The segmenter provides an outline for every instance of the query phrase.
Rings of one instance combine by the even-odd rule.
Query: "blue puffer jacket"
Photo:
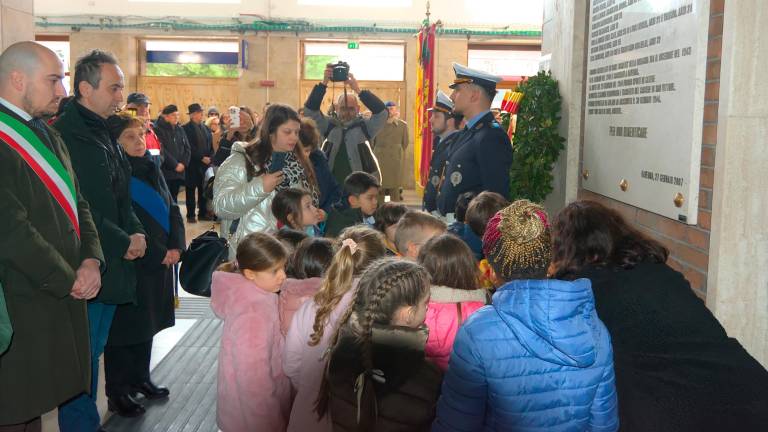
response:
[[[493,297],[492,305],[484,307],[471,316],[458,333],[444,382],[432,431],[615,431],[619,427],[610,336],[595,312],[593,295],[589,279],[580,279],[572,282],[553,280],[518,280],[504,285]]]

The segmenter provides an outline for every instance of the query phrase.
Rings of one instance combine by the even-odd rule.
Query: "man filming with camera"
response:
[[[388,112],[384,103],[370,91],[360,89],[358,82],[350,72],[348,64],[341,62],[334,64],[327,64],[323,81],[314,87],[305,104],[305,115],[311,118],[317,123],[319,131],[326,139],[322,149],[328,158],[331,171],[338,184],[343,184],[346,177],[354,171],[363,171],[373,175],[381,181],[378,163],[370,147],[370,142],[387,122]],[[330,114],[326,116],[321,112],[320,107],[327,90],[329,82],[343,82],[343,90]],[[369,120],[360,117],[360,100],[373,113]],[[348,94],[347,86],[354,92]]]

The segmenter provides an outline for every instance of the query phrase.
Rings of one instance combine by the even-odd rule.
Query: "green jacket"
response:
[[[340,211],[335,209],[331,210],[326,223],[325,232],[325,237],[336,238],[345,228],[356,225],[365,223],[365,217],[360,208],[348,208]]]
[[[130,235],[145,232],[133,210],[130,194],[130,165],[120,146],[112,142],[105,123],[100,117],[73,101],[67,105],[61,117],[53,125],[61,134],[71,156],[72,165],[80,182],[83,195],[90,205],[92,215],[101,241],[101,245],[106,262],[106,270],[102,277],[102,288],[96,300],[108,304],[136,303],[136,279],[134,263],[123,258],[130,244]]]
[[[7,351],[0,358],[0,425],[24,422],[47,412],[68,399],[89,390],[91,374],[88,319],[85,300],[74,300],[70,295],[76,276],[76,271],[84,259],[94,258],[104,262],[99,241],[87,201],[82,197],[66,148],[57,132],[48,127],[49,147],[74,179],[81,235],[79,239],[67,216],[38,177],[20,156],[4,143],[0,143],[0,246],[0,276],[9,319],[13,326],[13,337]],[[19,117],[0,106],[5,113],[21,121]]]
[[[10,343],[13,332],[12,326],[9,318],[4,295],[1,284],[0,287],[0,355],[4,354]]]

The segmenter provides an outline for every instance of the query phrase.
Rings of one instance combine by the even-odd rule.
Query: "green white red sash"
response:
[[[5,113],[0,112],[0,139],[19,154],[40,179],[67,216],[73,226],[78,237],[80,237],[80,232],[76,196],[73,179],[56,155],[46,146],[29,126]]]

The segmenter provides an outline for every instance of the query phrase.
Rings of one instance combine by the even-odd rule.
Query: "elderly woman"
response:
[[[768,424],[768,372],[746,352],[736,339],[730,338],[715,317],[691,289],[683,275],[666,264],[668,252],[664,246],[630,226],[619,213],[594,201],[580,201],[571,204],[561,211],[555,222],[551,274],[561,280],[590,279],[594,294],[596,311],[610,333],[613,345],[621,431],[765,431]]]
[[[236,141],[232,146],[231,154],[218,169],[214,182],[213,193],[214,210],[219,217],[225,221],[222,225],[224,232],[232,232],[233,236],[230,244],[232,257],[240,240],[250,233],[276,231],[278,225],[270,207],[276,191],[289,188],[298,188],[307,191],[312,197],[313,204],[317,207],[319,200],[319,191],[313,167],[298,144],[299,140],[300,122],[298,115],[294,109],[286,105],[272,104],[267,110],[256,141],[249,143]],[[229,222],[238,220],[237,228],[233,230],[225,228]]]
[[[133,417],[144,413],[144,407],[134,399],[133,394],[140,393],[147,399],[168,398],[169,392],[166,388],[155,385],[150,378],[149,368],[153,337],[160,331],[175,324],[174,305],[173,266],[179,261],[181,252],[185,249],[185,234],[183,221],[178,206],[174,203],[160,170],[152,161],[146,148],[144,122],[127,114],[119,114],[107,119],[111,134],[124,150],[132,169],[130,184],[132,204],[135,212],[147,232],[147,249],[144,257],[135,261],[137,280],[137,304],[118,305],[105,350],[105,366],[106,394],[109,400],[109,409],[122,416]]]

